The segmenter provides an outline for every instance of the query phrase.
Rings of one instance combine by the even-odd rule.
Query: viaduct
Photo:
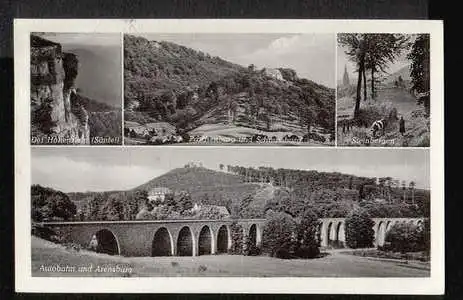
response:
[[[242,227],[244,237],[248,238],[253,245],[260,246],[265,219],[243,219],[229,220],[147,220],[125,221],[94,221],[72,222],[45,222],[40,225],[65,233],[68,239],[85,247],[89,245],[92,238],[98,240],[99,252],[115,255],[130,256],[193,256],[226,253],[232,247],[231,226],[234,221]],[[345,218],[321,218],[319,228],[321,247],[345,247]],[[424,218],[373,218],[374,224],[373,228],[375,233],[375,246],[380,246],[384,244],[386,233],[393,224],[400,223],[409,223],[419,225],[423,223]]]

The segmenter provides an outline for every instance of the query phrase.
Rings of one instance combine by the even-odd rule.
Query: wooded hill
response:
[[[174,192],[170,201],[172,207],[185,207],[185,200],[190,207],[193,203],[226,206],[232,216],[245,218],[264,217],[270,211],[284,212],[296,217],[301,216],[307,210],[313,211],[320,217],[344,217],[352,210],[360,206],[365,207],[373,217],[406,217],[429,216],[429,206],[430,194],[428,190],[395,186],[392,178],[380,178],[378,185],[375,179],[339,173],[310,171],[287,169],[257,168],[248,168],[237,166],[223,166],[220,172],[196,166],[187,165],[183,168],[175,169],[129,191],[70,193],[66,196],[77,206],[77,214],[75,218],[83,220],[134,220],[139,211],[146,206],[146,192],[155,187],[167,187]],[[36,199],[37,189],[33,189],[33,199]],[[55,198],[50,196],[51,206]],[[61,199],[63,193],[57,191]],[[175,216],[182,218],[181,214]],[[42,201],[42,206],[47,203]]]
[[[282,78],[276,79],[263,70],[256,70],[253,65],[244,67],[174,43],[152,41],[139,37],[124,35],[125,120],[146,124],[150,122],[165,121],[175,125],[179,132],[187,132],[204,124],[224,124],[232,114],[233,125],[254,128],[266,131],[278,130],[289,131],[294,127],[304,130],[309,124],[323,128],[328,132],[334,132],[335,100],[334,90],[318,84],[304,78],[299,78],[294,70],[285,68],[276,69]]]

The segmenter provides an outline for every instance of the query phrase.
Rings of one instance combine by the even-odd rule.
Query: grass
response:
[[[98,276],[105,277],[121,277],[192,276],[196,277],[200,276],[261,277],[289,276],[300,277],[424,277],[429,276],[429,271],[395,263],[372,260],[366,258],[335,253],[316,259],[293,259],[287,260],[261,256],[219,255],[210,255],[195,257],[130,257],[112,256],[90,252],[85,250],[75,251],[66,249],[62,246],[32,236],[32,276],[62,276],[81,277],[85,276],[92,277]],[[44,272],[39,269],[43,266],[52,266],[58,264],[62,267],[68,266],[84,272]],[[104,272],[94,272],[98,267],[102,270],[114,269],[118,266],[121,272],[108,271]]]
[[[380,250],[376,249],[371,249],[365,250],[361,249],[361,250],[348,251],[353,255],[365,257],[383,258],[401,260],[412,261],[429,262],[430,258],[425,252],[413,252],[405,253],[385,251]]]

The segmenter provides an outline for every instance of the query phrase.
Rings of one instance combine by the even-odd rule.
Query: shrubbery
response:
[[[285,259],[294,258],[313,258],[319,256],[319,240],[317,232],[318,224],[318,218],[313,212],[306,212],[301,219],[300,222],[296,222],[291,216],[285,213],[280,212],[271,214],[269,216],[263,232],[263,251],[271,256]]]
[[[385,244],[382,248],[382,250],[398,252],[404,253],[408,252],[429,251],[429,222],[425,222],[424,226],[419,226],[412,224],[402,223],[394,224],[391,228],[387,233],[385,239]]]
[[[46,188],[39,185],[32,185],[31,190],[31,216],[33,221],[42,222],[40,221],[63,220],[70,220],[76,213],[76,206],[65,193],[50,188]]]
[[[263,232],[263,238],[262,242],[263,250],[271,256],[276,257],[284,258],[281,254],[286,251],[291,252],[289,248],[293,248],[295,241],[296,223],[291,216],[285,213],[280,212],[270,215],[266,222]]]
[[[371,247],[373,244],[374,236],[374,232],[373,227],[374,223],[367,211],[362,209],[358,209],[351,212],[347,217],[345,223],[346,230],[345,231],[346,243],[348,247],[353,248],[362,248]]]
[[[230,225],[231,239],[232,242],[229,250],[229,254],[234,254],[238,255],[243,253],[243,227],[235,222],[234,222]]]

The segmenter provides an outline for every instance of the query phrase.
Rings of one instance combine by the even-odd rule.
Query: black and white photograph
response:
[[[185,33],[179,34],[137,33],[124,35],[124,144],[133,145],[187,144],[192,145],[298,145],[333,146],[335,139],[335,34],[261,34]]]
[[[284,148],[271,148],[264,152],[259,148],[244,148],[238,151],[228,147],[221,149],[173,148],[166,152],[157,147],[108,148],[103,152],[96,148],[32,148],[31,220],[32,224],[31,259],[32,277],[86,277],[90,276],[143,277],[199,276],[236,277],[430,277],[430,202],[430,184],[429,150],[345,149],[295,148],[289,157]]]
[[[14,26],[15,191],[15,287],[17,292],[92,293],[187,293],[438,294],[444,291],[445,234],[444,195],[443,33],[440,21],[344,20],[212,20],[200,19],[112,20],[17,19]]]
[[[30,35],[31,108],[31,144],[36,145],[122,145],[122,37],[120,33],[75,33],[35,32]]]
[[[364,33],[338,33],[337,41],[337,145],[342,146],[412,147],[430,147],[430,34]]]

